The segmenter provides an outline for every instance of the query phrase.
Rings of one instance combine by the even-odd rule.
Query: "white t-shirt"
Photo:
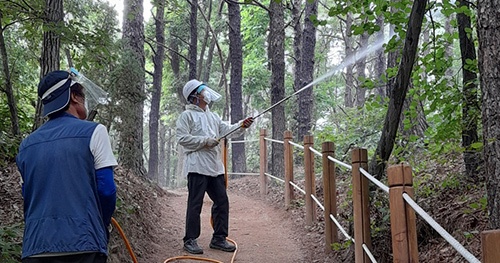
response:
[[[102,124],[98,124],[93,133],[90,142],[90,149],[94,157],[94,166],[96,170],[102,168],[110,166],[118,166],[117,162],[113,154],[111,145],[107,131],[106,127]]]

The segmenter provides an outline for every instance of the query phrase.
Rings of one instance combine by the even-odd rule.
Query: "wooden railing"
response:
[[[410,166],[405,164],[392,165],[387,168],[388,186],[386,186],[368,174],[368,159],[367,150],[362,148],[354,148],[351,153],[351,165],[343,163],[335,159],[334,142],[323,142],[321,152],[314,149],[314,141],[312,136],[305,136],[302,146],[292,141],[292,134],[289,130],[284,132],[284,142],[266,138],[266,129],[261,129],[259,138],[260,152],[260,171],[259,175],[260,187],[260,194],[263,196],[267,195],[269,176],[284,182],[284,194],[285,206],[288,207],[295,198],[294,193],[294,188],[305,194],[305,224],[311,224],[316,221],[316,213],[315,202],[323,209],[325,221],[325,250],[332,250],[332,244],[338,242],[338,234],[339,230],[349,239],[355,242],[355,263],[377,262],[371,253],[371,244],[369,194],[369,185],[370,181],[389,194],[389,201],[393,262],[418,262],[417,230],[416,225],[416,210],[423,217],[430,217],[414,201],[414,196],[412,170]],[[352,170],[352,192],[354,225],[354,238],[350,237],[337,221],[337,208],[336,163]],[[284,143],[284,180],[267,173],[267,141]],[[500,256],[500,229],[481,232],[482,259],[483,263],[499,262]],[[431,218],[429,219],[423,218],[428,222],[469,262],[480,262],[443,229]],[[303,148],[304,174],[304,189],[300,189],[294,182],[294,147]],[[314,154],[321,156],[322,160],[322,175],[324,204],[320,204],[315,195],[315,183]],[[439,232],[444,230],[444,234]]]

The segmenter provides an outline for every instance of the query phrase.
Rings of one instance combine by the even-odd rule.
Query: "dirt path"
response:
[[[235,262],[241,263],[258,262],[304,262],[300,247],[300,242],[293,238],[293,223],[287,217],[285,210],[272,207],[262,201],[239,194],[229,188],[228,193],[230,201],[230,227],[229,238],[235,241],[238,247]],[[182,239],[184,232],[184,220],[186,207],[187,191],[182,189],[175,191],[165,199],[165,209],[163,209],[163,224],[166,228],[175,226],[179,231],[172,236],[165,237],[164,240],[170,244],[163,246],[164,255],[159,255],[158,262],[163,262],[168,258],[184,255],[188,255],[182,248]],[[204,249],[202,257],[214,259],[227,263],[231,262],[233,254],[212,249],[208,247],[212,233],[210,222],[210,215],[211,201],[206,195],[202,212],[202,232],[198,242]],[[181,262],[194,262],[196,261],[184,260]]]

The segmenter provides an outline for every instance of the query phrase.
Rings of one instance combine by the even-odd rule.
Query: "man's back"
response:
[[[63,113],[50,120],[24,140],[21,144],[17,160],[18,167],[22,175],[25,217],[26,224],[23,245],[23,258],[38,254],[51,253],[60,253],[82,251],[98,251],[106,254],[107,239],[105,227],[100,216],[100,212],[94,166],[94,159],[89,146],[92,135],[98,123],[83,121],[67,113]]]

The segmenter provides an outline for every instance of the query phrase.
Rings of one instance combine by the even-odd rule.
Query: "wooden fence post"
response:
[[[293,137],[291,131],[284,131],[284,154],[285,176],[285,207],[289,207],[291,202],[294,198],[293,186],[289,183],[294,181],[293,168],[293,146],[289,143]]]
[[[316,219],[316,210],[314,205],[314,201],[310,195],[315,195],[315,186],[314,163],[314,157],[312,151],[308,148],[313,146],[313,137],[307,134],[304,138],[304,157],[305,187],[306,219],[306,224],[311,225]]]
[[[260,129],[260,137],[259,135],[260,144],[259,142],[260,148],[260,190],[261,196],[265,197],[267,194],[267,179],[265,174],[267,171],[267,148],[265,139],[266,133],[266,129]]]
[[[389,187],[390,215],[393,256],[393,262],[409,262],[414,263],[419,261],[418,256],[418,251],[416,229],[416,218],[415,211],[404,201],[402,194],[407,193],[410,197],[414,198],[414,190],[412,184],[412,171],[410,166],[405,164],[389,166],[387,170]]]
[[[337,210],[336,203],[337,205],[336,190],[336,184],[335,163],[329,160],[328,156],[334,157],[334,142],[323,142],[322,147],[323,186],[324,196],[324,201],[325,235],[325,250],[328,251],[332,250],[333,248],[331,244],[338,242],[338,227],[334,224],[330,218],[331,213],[335,218],[337,215]]]
[[[482,263],[493,263],[497,262],[500,258],[500,251],[499,247],[500,241],[500,230],[496,229],[498,230],[491,230],[483,231],[481,234],[482,259]]]
[[[370,217],[369,216],[369,196],[368,179],[360,173],[360,168],[367,170],[367,164],[368,158],[366,149],[356,148],[352,152],[352,177],[353,193],[354,227],[355,251],[355,263],[364,263],[371,262],[368,256],[364,251],[362,247],[364,243],[371,250]]]

